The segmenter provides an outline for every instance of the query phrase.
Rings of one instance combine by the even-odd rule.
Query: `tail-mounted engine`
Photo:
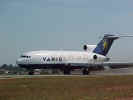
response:
[[[83,48],[84,51],[89,51],[89,52],[93,51],[96,47],[96,45],[84,45]]]
[[[93,59],[96,60],[98,59],[98,56],[97,55],[93,55]]]
[[[110,60],[110,58],[108,58],[108,57],[97,54],[95,54],[91,56],[91,59],[94,61],[104,61],[105,62]]]

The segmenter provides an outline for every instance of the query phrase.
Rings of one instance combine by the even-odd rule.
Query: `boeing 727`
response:
[[[31,71],[28,73],[31,74],[33,69],[60,69],[65,74],[71,74],[71,71],[74,69],[82,69],[83,76],[84,75],[88,75],[90,71],[95,70],[105,69],[104,68],[104,66],[108,66],[112,68],[115,66],[116,67],[118,66],[133,65],[132,63],[119,63],[109,62],[109,57],[108,59],[107,55],[114,41],[115,40],[121,37],[122,36],[117,35],[107,34],[105,34],[102,40],[96,45],[84,45],[83,47],[84,51],[50,51],[46,50],[40,51],[33,51],[22,54],[19,59],[18,59],[16,63],[21,67],[25,68]]]

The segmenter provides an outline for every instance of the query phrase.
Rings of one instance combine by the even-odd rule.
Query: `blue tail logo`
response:
[[[106,56],[110,49],[114,41],[115,40],[119,38],[118,36],[107,34],[105,34],[103,38],[97,45],[97,47],[92,51],[95,53]]]

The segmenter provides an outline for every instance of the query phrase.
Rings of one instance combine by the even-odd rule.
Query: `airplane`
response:
[[[107,55],[114,41],[115,40],[119,39],[121,37],[133,37],[131,36],[126,36],[110,34],[104,34],[103,39],[96,45],[84,45],[83,48],[84,51],[52,51],[48,50],[32,51],[25,53],[24,53],[17,59],[16,64],[23,68],[27,68],[25,69],[29,70],[29,75],[33,75],[34,73],[33,69],[59,69],[66,75],[72,74],[71,73],[71,71],[75,69],[81,69],[83,75],[88,75],[91,71],[96,70],[103,70],[105,66],[107,66],[111,68],[117,68],[124,67],[133,66],[133,63],[129,63],[127,62],[123,63],[119,62],[109,62],[110,59]]]

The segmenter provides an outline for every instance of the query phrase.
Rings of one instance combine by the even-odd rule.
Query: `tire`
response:
[[[63,71],[64,75],[70,75],[71,73],[71,69],[69,68],[64,68]]]
[[[29,71],[28,75],[34,75],[34,71]]]
[[[84,68],[82,72],[83,75],[89,75],[90,73],[90,72],[89,68]]]

